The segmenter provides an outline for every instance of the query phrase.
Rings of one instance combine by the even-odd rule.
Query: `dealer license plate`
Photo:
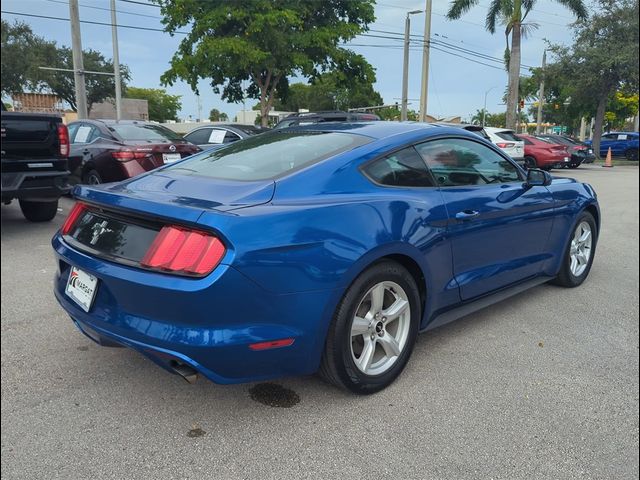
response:
[[[75,267],[72,267],[70,273],[66,287],[65,293],[81,307],[87,313],[90,309],[94,299],[97,288],[98,280],[97,278]]]
[[[173,153],[171,154],[163,154],[163,159],[164,163],[171,163],[177,161],[181,159],[181,155],[178,153]]]

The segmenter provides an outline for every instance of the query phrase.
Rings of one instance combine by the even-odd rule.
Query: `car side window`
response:
[[[436,139],[417,145],[416,149],[428,165],[433,175],[440,186],[484,185],[489,184],[516,182],[522,180],[520,172],[515,165],[488,147],[480,143],[465,139]]]
[[[89,143],[95,130],[93,126],[85,124],[79,124],[75,134],[74,139],[72,143]]]
[[[617,136],[618,135],[612,134],[607,134],[602,136],[602,139],[607,140],[614,140]]]
[[[209,138],[212,129],[206,128],[201,129],[197,130],[190,133],[185,136],[184,139],[196,145],[200,145],[208,143]]]
[[[230,131],[227,131],[224,137],[223,142],[224,143],[231,143],[237,141],[241,139],[240,136]]]
[[[618,134],[617,139],[620,140],[626,140],[628,139],[628,135],[626,134]]]
[[[364,168],[364,172],[375,182],[383,185],[401,187],[433,187],[434,183],[423,160],[413,147],[409,147],[396,152],[392,154],[376,160],[368,164]]]
[[[68,126],[69,138],[71,143],[74,143],[74,140],[76,132],[79,126],[79,124],[75,123]]]

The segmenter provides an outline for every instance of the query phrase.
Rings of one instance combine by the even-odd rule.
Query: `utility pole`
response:
[[[482,115],[482,126],[484,129],[485,123],[485,118],[487,106],[487,99],[488,93],[489,93],[494,89],[498,87],[493,86],[495,87],[492,87],[486,91],[485,90],[484,101],[484,105]]]
[[[427,115],[428,93],[429,60],[430,52],[430,38],[431,26],[432,4],[432,0],[426,0],[425,14],[425,18],[423,54],[422,75],[419,120],[425,123]]]
[[[410,15],[423,12],[421,10],[407,11],[405,22],[404,54],[402,88],[401,111],[401,121],[407,121],[408,88],[408,78],[409,56],[410,30]]]
[[[200,97],[199,92],[197,95],[196,93],[197,107],[198,115],[197,122],[202,122],[202,106]]]
[[[69,0],[71,33],[72,37],[72,49],[75,89],[75,96],[78,119],[86,119],[88,116],[86,90],[84,78],[83,57],[81,41],[81,33],[80,28],[78,0]]]
[[[119,53],[116,12],[115,0],[110,0],[112,31],[113,55],[114,76],[115,84],[115,96],[116,122],[122,119],[122,111],[121,106],[122,102],[121,81],[120,74]]]
[[[544,82],[545,72],[544,72],[546,65],[546,50],[544,50],[542,60],[542,76],[540,84],[538,99],[537,123],[536,126],[536,134],[540,134],[541,132],[542,115],[544,99]]]

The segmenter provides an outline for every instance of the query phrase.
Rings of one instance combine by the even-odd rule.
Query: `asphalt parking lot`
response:
[[[604,223],[592,272],[584,286],[571,290],[544,285],[420,337],[412,358],[400,379],[384,392],[368,397],[354,397],[327,385],[315,377],[287,378],[273,382],[290,390],[288,397],[263,401],[290,401],[287,409],[260,404],[255,385],[219,386],[201,379],[194,386],[162,370],[133,351],[99,347],[78,332],[52,296],[52,278],[55,267],[49,239],[62,223],[73,202],[63,199],[58,217],[51,224],[30,224],[22,218],[17,204],[2,207],[1,258],[2,479],[41,478],[97,479],[162,478],[278,479],[283,478],[469,479],[572,478],[621,479],[638,477],[638,242],[639,168],[620,166],[610,169],[585,165],[574,172],[554,171],[556,175],[569,174],[594,185],[599,195]]]

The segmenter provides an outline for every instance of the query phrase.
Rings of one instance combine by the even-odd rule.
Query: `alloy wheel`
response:
[[[593,237],[591,227],[589,223],[583,220],[577,227],[571,242],[569,258],[570,258],[570,271],[576,278],[583,274],[587,267],[591,256],[592,246],[592,241]]]
[[[407,294],[397,283],[389,281],[385,281],[376,284],[364,295],[359,304],[352,322],[350,343],[352,359],[359,370],[366,375],[379,375],[389,370],[396,361],[406,346],[409,335],[411,321],[411,309]]]

